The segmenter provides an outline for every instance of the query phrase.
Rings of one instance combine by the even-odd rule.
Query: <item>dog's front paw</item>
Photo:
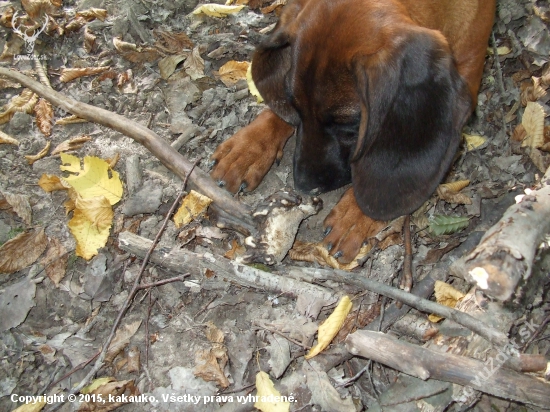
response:
[[[369,238],[374,236],[387,225],[387,222],[374,220],[363,214],[357,203],[352,189],[350,188],[344,194],[340,200],[325,219],[324,224],[326,234],[323,243],[334,257],[338,259],[340,263],[346,264],[351,262],[357,255],[364,242]]]
[[[271,196],[263,203],[259,205],[253,215],[255,220],[259,223],[261,234],[259,238],[248,237],[245,241],[248,251],[241,260],[246,263],[263,263],[269,265],[280,263],[292,246],[300,224],[306,218],[317,213],[322,207],[322,199],[315,197],[304,199],[294,192],[280,191]]]
[[[295,129],[277,116],[270,110],[265,110],[249,125],[238,132],[219,146],[211,157],[214,167],[211,173],[212,178],[221,186],[233,193],[243,190],[252,191],[258,186],[274,162],[282,158],[284,145]]]

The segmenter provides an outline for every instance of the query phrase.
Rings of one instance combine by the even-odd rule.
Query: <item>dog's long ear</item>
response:
[[[355,196],[360,207],[367,216],[375,219],[386,220],[410,213],[419,207],[434,191],[448,170],[460,142],[461,130],[471,111],[471,98],[465,83],[458,74],[446,42],[442,36],[430,30],[418,29],[408,34],[406,39],[393,48],[385,48],[375,55],[367,56],[357,60],[356,73],[361,101],[361,119],[358,142],[352,161],[352,177]]]

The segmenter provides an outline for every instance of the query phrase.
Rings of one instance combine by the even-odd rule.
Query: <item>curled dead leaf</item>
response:
[[[47,141],[45,147],[38,153],[34,155],[25,155],[25,158],[30,165],[31,165],[36,161],[46,156],[47,155],[51,145],[51,141]]]
[[[452,204],[462,204],[469,205],[473,203],[470,197],[466,195],[458,192],[461,190],[468,185],[469,185],[470,181],[468,180],[461,180],[463,181],[458,181],[439,185],[437,189],[437,193],[440,199]]]
[[[349,271],[357,267],[362,259],[369,253],[373,246],[369,243],[362,246],[358,254],[353,261],[347,264],[341,264],[338,260],[334,258],[322,243],[313,243],[296,241],[291,249],[288,253],[290,258],[298,261],[315,262],[322,265],[329,266],[336,269]]]
[[[532,148],[540,148],[544,143],[544,123],[545,113],[543,108],[539,103],[529,102],[526,107],[523,115],[521,123],[525,129],[527,135],[522,143],[522,147],[528,146]]]
[[[210,381],[214,382],[223,388],[228,387],[230,383],[223,371],[228,360],[226,350],[223,345],[210,349],[200,350],[196,353],[195,362],[194,375],[201,378],[206,381]]]
[[[87,26],[86,25],[84,32],[84,41],[83,45],[84,49],[87,53],[91,53],[93,50],[96,43],[96,41],[97,37],[91,32]]]
[[[55,124],[60,125],[64,125],[81,123],[85,123],[88,121],[79,117],[75,115],[71,115],[64,118],[58,119],[55,123]]]
[[[63,152],[70,151],[74,151],[82,148],[84,144],[93,139],[88,136],[80,136],[65,141],[61,143],[53,150],[51,154],[52,156]]]
[[[161,53],[157,49],[150,47],[139,47],[136,45],[131,43],[125,42],[120,39],[115,37],[113,40],[113,44],[122,57],[131,62],[136,63],[152,62],[156,60],[161,57]]]
[[[546,95],[546,91],[541,82],[541,78],[535,77],[531,77],[531,81],[528,83],[522,83],[521,88],[521,101],[523,106],[525,106],[530,102],[535,102],[540,99]]]
[[[212,3],[210,4],[205,4],[201,5],[195,9],[191,14],[196,15],[204,14],[213,17],[226,17],[227,15],[236,13],[243,9],[244,5],[233,6],[216,4]]]
[[[60,81],[65,83],[81,77],[96,75],[104,72],[110,69],[107,67],[88,67],[86,68],[71,68],[63,69],[60,77]]]
[[[0,131],[0,144],[12,144],[18,146],[19,146],[19,141],[10,136],[2,131]]]
[[[44,135],[48,137],[51,135],[54,113],[51,103],[44,99],[40,98],[34,108],[35,115],[37,125],[39,129]]]
[[[38,95],[37,95],[29,89],[24,89],[19,95],[12,97],[8,103],[4,107],[4,111],[0,115],[0,124],[7,123],[13,116],[17,112],[32,113],[34,107],[38,100]]]
[[[155,29],[153,33],[157,39],[155,46],[161,50],[168,54],[178,54],[186,49],[190,50],[194,48],[194,44],[185,32],[171,32],[160,29]]]
[[[108,14],[107,10],[98,8],[90,8],[76,13],[76,18],[81,17],[85,19],[89,22],[94,20],[98,18],[101,22],[106,20]]]

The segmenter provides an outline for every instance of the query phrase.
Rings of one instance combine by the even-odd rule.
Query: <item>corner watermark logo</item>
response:
[[[34,56],[34,49],[36,41],[38,37],[46,28],[49,22],[49,17],[46,13],[45,20],[41,27],[37,25],[33,28],[27,28],[22,25],[17,26],[17,18],[18,12],[15,12],[12,17],[11,22],[12,26],[12,30],[17,34],[24,40],[25,44],[25,50],[28,55],[18,55],[14,56],[15,60],[29,60],[40,59],[40,56]],[[27,33],[32,29],[31,36]]]

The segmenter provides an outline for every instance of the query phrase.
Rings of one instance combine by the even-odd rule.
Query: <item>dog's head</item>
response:
[[[397,1],[355,0],[330,1],[320,0],[296,0],[286,6],[274,31],[260,44],[253,58],[252,73],[257,87],[271,109],[283,119],[297,128],[297,138],[294,165],[294,177],[297,190],[323,192],[333,190],[352,181],[357,202],[364,213],[374,219],[385,220],[409,213],[419,207],[433,192],[449,168],[460,141],[461,128],[469,115],[472,101],[465,83],[456,70],[448,44],[439,32],[417,26],[407,17],[407,13]]]

